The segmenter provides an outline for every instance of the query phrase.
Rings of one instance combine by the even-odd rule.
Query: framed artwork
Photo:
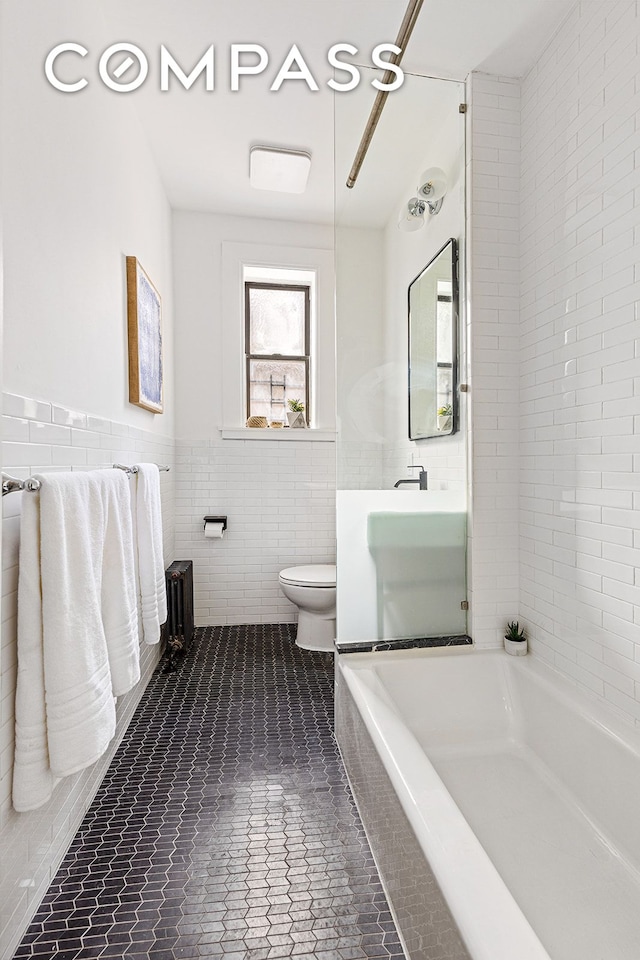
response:
[[[126,256],[129,372],[129,401],[154,413],[163,413],[162,332],[161,325],[161,297],[136,257]]]

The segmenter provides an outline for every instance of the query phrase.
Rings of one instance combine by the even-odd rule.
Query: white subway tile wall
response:
[[[436,438],[426,441],[412,442],[408,440],[385,444],[382,488],[392,488],[398,479],[418,479],[418,470],[407,470],[408,465],[423,465],[428,475],[428,488],[434,490],[441,489],[463,491],[467,490],[465,436],[462,430],[452,436],[445,438]]]
[[[472,362],[470,403],[471,411],[469,435],[472,532],[470,539],[470,631],[478,648],[501,645],[506,621],[518,618],[518,597],[519,314],[519,188],[520,112],[520,84],[517,80],[473,72],[469,86],[468,167],[469,209],[467,234],[468,266],[467,274],[468,322]]]
[[[176,552],[178,559],[193,559],[196,624],[205,625],[294,622],[297,610],[281,593],[278,582],[279,570],[301,564],[335,562],[335,491],[336,487],[335,442],[286,442],[253,440],[177,441]],[[204,538],[203,519],[206,515],[227,515],[229,528],[222,540]]]
[[[18,561],[21,498],[30,494],[14,493],[3,498],[2,577],[2,633],[0,679],[0,910],[0,960],[11,957],[24,928],[48,886],[108,766],[117,745],[125,730],[158,658],[158,648],[143,645],[142,679],[135,689],[117,701],[118,724],[116,737],[107,753],[95,765],[81,774],[62,780],[48,804],[33,812],[17,814],[10,805],[14,743],[14,706],[17,663],[16,646]],[[171,472],[161,474],[165,561],[174,560],[174,493],[175,487],[174,440],[139,429],[75,412],[53,404],[4,393],[3,398],[3,470],[22,479],[35,472],[104,466],[114,462],[129,464],[146,460],[171,466]]]
[[[385,453],[385,446],[383,440],[346,440],[339,438],[337,442],[337,488],[341,490],[358,489],[364,490],[382,488],[383,484],[383,464]]]
[[[630,719],[640,722],[640,338],[640,121],[639,4],[635,2],[579,3],[522,85],[521,277],[522,281],[521,414],[521,610],[529,628],[532,651],[578,683],[604,698]]]
[[[462,431],[446,439],[434,439],[418,443],[400,439],[396,442],[340,441],[338,445],[338,489],[346,490],[351,489],[390,489],[398,479],[417,479],[418,473],[407,469],[409,464],[424,465],[428,473],[429,489],[466,490],[466,456],[464,435]]]

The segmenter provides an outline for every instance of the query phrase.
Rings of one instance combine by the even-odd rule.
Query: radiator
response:
[[[175,670],[188,651],[192,642],[194,633],[193,572],[193,563],[190,559],[182,561],[174,561],[165,572],[166,581],[168,616],[163,632],[169,648],[169,662],[168,669]]]

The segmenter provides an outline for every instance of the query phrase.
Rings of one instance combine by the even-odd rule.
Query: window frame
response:
[[[272,282],[264,281],[244,280],[244,320],[245,386],[245,418],[251,416],[251,401],[250,392],[251,386],[250,371],[251,361],[267,360],[304,362],[305,370],[305,420],[308,427],[310,423],[310,395],[311,353],[311,285],[307,283]],[[251,289],[262,289],[295,291],[304,292],[304,347],[305,353],[301,355],[271,354],[257,354],[250,352],[251,343],[250,328],[250,293]]]
[[[454,365],[453,361],[447,362],[437,360],[437,346],[436,348],[436,369],[438,372],[442,369],[451,371],[451,383],[449,404],[453,411],[453,371]],[[436,330],[438,317],[437,311],[439,303],[449,303],[453,305],[453,294],[442,294],[436,293]],[[438,400],[438,386],[436,382],[436,401]],[[436,409],[439,409],[440,403],[436,402]],[[452,307],[452,323],[453,321],[453,306]],[[437,283],[440,281],[436,281],[436,291],[437,289]]]

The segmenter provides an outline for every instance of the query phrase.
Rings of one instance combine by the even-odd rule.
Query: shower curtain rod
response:
[[[33,477],[22,480],[11,476],[2,472],[2,496],[15,492],[23,491],[34,492],[38,491],[41,486],[41,481]],[[110,464],[111,467],[123,470],[129,474],[137,474],[139,469],[135,466],[128,466],[120,464]],[[165,465],[158,465],[159,472],[170,472],[170,467]]]
[[[388,96],[389,90],[380,90],[377,94],[345,185],[351,190],[355,184]],[[396,40],[395,45],[400,48],[400,53],[391,56],[388,62],[396,66],[400,64],[424,0],[410,0]],[[392,82],[395,75],[392,70],[386,70],[382,82],[387,85]]]

